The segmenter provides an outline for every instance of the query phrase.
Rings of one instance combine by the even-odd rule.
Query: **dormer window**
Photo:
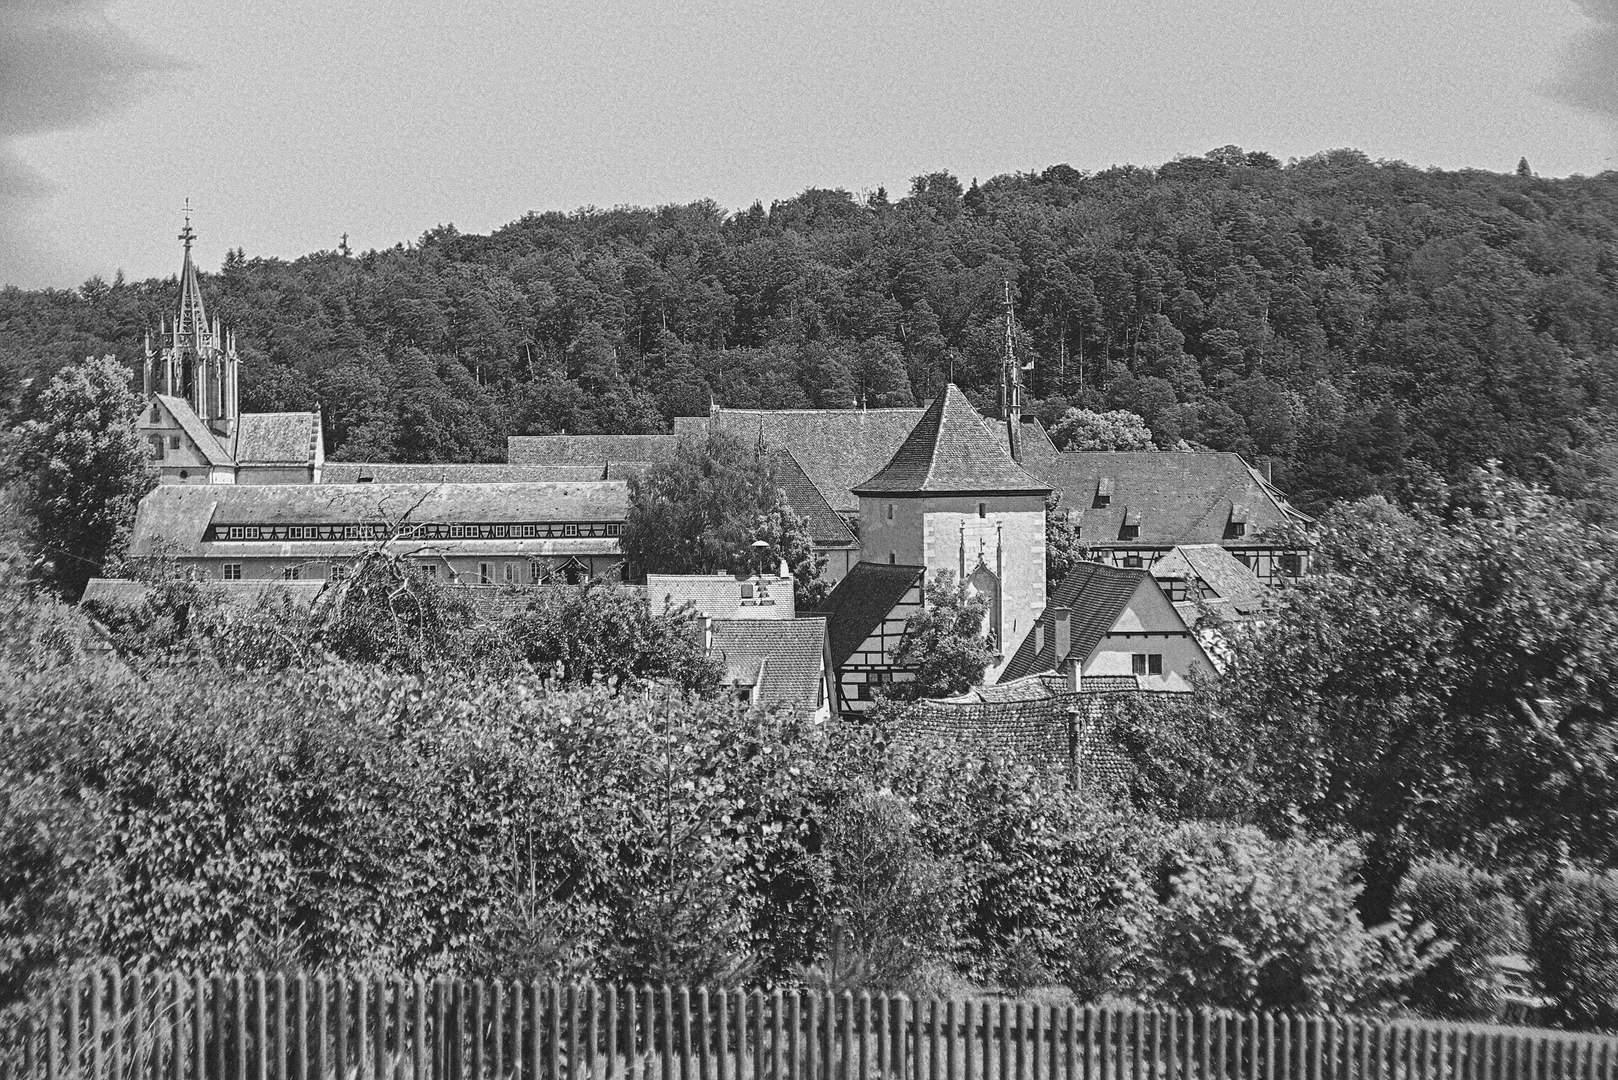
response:
[[[1098,482],[1093,501],[1092,508],[1104,508],[1109,507],[1113,491],[1113,479],[1109,477],[1103,477]]]
[[[1120,526],[1119,539],[1129,541],[1138,539],[1141,521],[1141,512],[1137,509],[1126,509],[1123,520]]]
[[[1241,504],[1233,504],[1230,515],[1225,531],[1225,539],[1234,539],[1246,536],[1249,518],[1248,508]]]

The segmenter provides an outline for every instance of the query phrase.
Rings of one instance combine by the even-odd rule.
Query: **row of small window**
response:
[[[400,539],[507,539],[530,539],[559,535],[564,538],[592,535],[618,536],[621,532],[621,523],[581,525],[577,523],[553,524],[449,524],[435,523],[408,527],[400,531]],[[338,526],[297,526],[215,525],[210,538],[216,540],[327,540],[380,539],[388,535],[388,527],[378,524],[351,524]]]
[[[519,562],[479,563],[476,578],[472,583],[488,585],[521,583],[522,576]],[[281,580],[322,580],[321,564],[306,564],[286,567],[281,572]],[[348,577],[351,568],[341,563],[331,563],[325,567],[324,580],[341,581]],[[241,581],[243,565],[239,563],[223,563],[222,568],[222,579],[228,581]],[[426,576],[439,577],[440,566],[436,563],[423,562],[417,566]],[[459,575],[451,570],[449,576],[451,581],[459,581]]]

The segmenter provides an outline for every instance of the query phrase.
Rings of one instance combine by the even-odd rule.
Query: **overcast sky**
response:
[[[1066,162],[1085,170],[1123,162],[1149,165],[1231,143],[1289,158],[1343,145],[1415,164],[1511,170],[1524,155],[1542,176],[1618,169],[1618,0],[1108,0],[974,4],[909,0],[605,2],[555,4],[533,0],[198,0],[0,0],[0,283],[67,286],[122,268],[132,278],[175,271],[181,201],[192,199],[203,266],[217,267],[227,248],[288,257],[335,246],[345,231],[357,250],[411,240],[440,222],[483,232],[534,210],[713,199],[730,209],[790,196],[808,185],[902,193],[913,174],[945,168],[966,179]]]

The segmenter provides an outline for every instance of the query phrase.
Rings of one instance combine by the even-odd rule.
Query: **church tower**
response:
[[[233,332],[223,331],[216,319],[211,324],[205,310],[191,249],[195,237],[188,215],[179,238],[184,244],[178,309],[172,323],[161,320],[156,351],[148,333],[144,355],[143,378],[146,397],[156,394],[182,399],[211,432],[227,440],[235,436],[239,418],[238,360]]]
[[[852,490],[859,497],[863,560],[924,567],[933,575],[948,570],[988,603],[988,632],[999,654],[986,676],[992,682],[1016,647],[1045,606],[1045,557],[1044,500],[1052,488],[1029,475],[1008,453],[1005,442],[952,383],[927,410],[883,471]]]

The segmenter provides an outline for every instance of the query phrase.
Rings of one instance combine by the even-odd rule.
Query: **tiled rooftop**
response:
[[[1137,588],[1150,575],[1143,569],[1124,569],[1088,562],[1078,564],[1048,596],[1045,608],[1035,626],[1030,628],[998,680],[1004,684],[1029,675],[1055,670],[1064,659],[1071,657],[1082,662],[1097,646],[1117,621]],[[1056,655],[1054,608],[1065,607],[1071,611],[1070,650],[1065,658]],[[1036,627],[1043,627],[1043,647],[1036,649],[1039,643]]]
[[[763,708],[786,708],[804,712],[816,712],[824,703],[825,669],[824,665],[826,622],[824,617],[805,617],[788,620],[717,620],[713,623],[711,653],[725,665],[727,683],[752,685],[748,678],[763,678],[758,701]]]
[[[893,456],[877,474],[854,486],[854,494],[950,493],[1007,492],[1045,494],[1051,489],[1029,474],[1010,457],[1004,440],[992,431],[957,387],[950,383],[945,393],[928,408]]]

